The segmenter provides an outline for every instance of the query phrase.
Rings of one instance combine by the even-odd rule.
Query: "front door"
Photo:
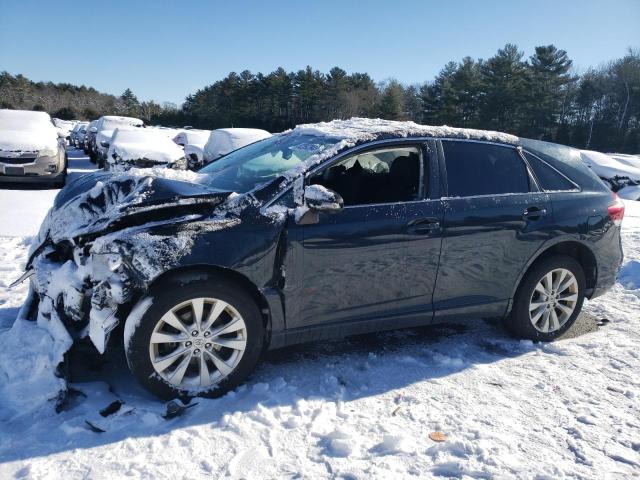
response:
[[[291,328],[389,316],[398,317],[413,313],[421,313],[425,323],[432,317],[432,295],[436,277],[441,239],[439,227],[442,219],[442,203],[438,200],[424,200],[429,174],[428,148],[418,145],[405,144],[361,151],[330,165],[308,178],[308,182],[322,185],[339,193],[345,201],[344,209],[335,214],[320,214],[318,224],[291,227],[291,236],[300,238],[301,251],[298,257],[300,269],[294,290],[288,292],[287,328]]]

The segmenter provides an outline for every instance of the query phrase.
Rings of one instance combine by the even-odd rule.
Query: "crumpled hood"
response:
[[[232,192],[218,191],[195,181],[204,177],[193,172],[175,172],[164,169],[133,169],[126,172],[114,174],[98,172],[80,177],[66,186],[57,196],[41,227],[37,240],[32,245],[32,253],[36,250],[48,239],[56,243],[66,240],[75,243],[78,237],[86,237],[150,222],[151,212],[164,212],[171,216],[171,210],[204,203],[213,207],[223,202]]]
[[[51,129],[36,130],[32,131],[18,130],[0,130],[0,151],[4,153],[7,152],[36,152],[43,149],[52,149],[56,150],[58,147],[58,142],[56,130],[52,127]]]

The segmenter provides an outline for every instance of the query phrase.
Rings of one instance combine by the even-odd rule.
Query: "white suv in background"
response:
[[[98,119],[96,126],[95,152],[91,160],[97,163],[99,167],[103,167],[106,158],[110,140],[116,128],[129,128],[144,127],[144,122],[139,119],[131,117],[115,116],[103,116]]]

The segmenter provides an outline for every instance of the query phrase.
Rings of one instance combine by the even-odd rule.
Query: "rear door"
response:
[[[551,234],[552,221],[548,195],[540,192],[517,147],[491,143],[455,140],[441,140],[440,165],[445,177],[443,240],[439,271],[433,299],[436,320],[450,317],[499,316],[504,313],[518,277],[527,261]]]

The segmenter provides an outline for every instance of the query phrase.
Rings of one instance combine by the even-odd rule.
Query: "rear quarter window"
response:
[[[541,188],[547,191],[560,191],[573,190],[577,188],[573,183],[555,169],[531,153],[524,151],[524,154]]]
[[[530,191],[529,176],[525,163],[516,149],[512,147],[472,142],[450,141],[443,140],[442,144],[445,157],[446,172],[449,197],[461,197],[515,193],[525,193]]]

